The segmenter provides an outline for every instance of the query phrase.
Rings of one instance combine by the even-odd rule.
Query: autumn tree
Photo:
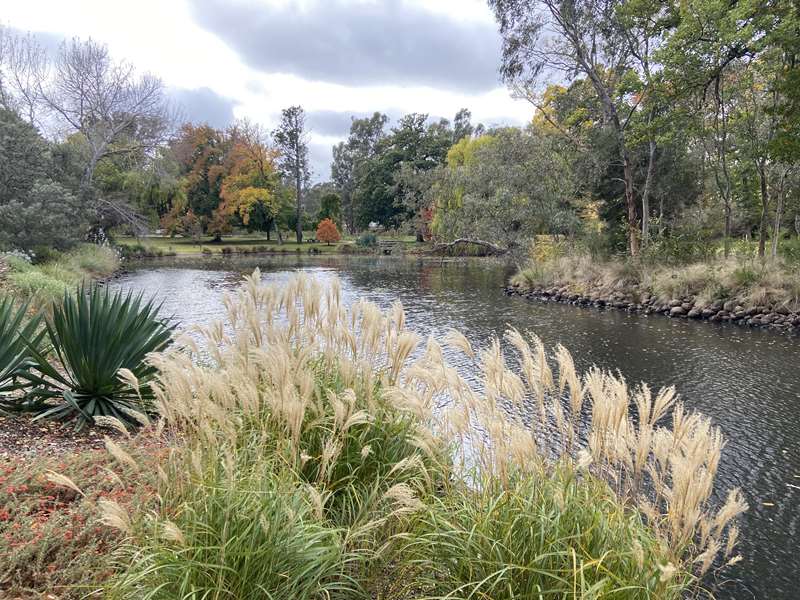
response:
[[[338,228],[332,219],[328,218],[321,220],[317,227],[316,236],[318,240],[324,242],[328,245],[332,243],[338,242],[341,238]]]
[[[310,177],[308,142],[308,135],[305,112],[301,106],[293,106],[283,110],[280,123],[272,134],[281,157],[279,162],[282,173],[285,179],[294,185],[295,196],[296,236],[297,243],[302,243],[303,235],[302,215],[303,211],[303,193],[308,184]]]
[[[238,216],[244,226],[250,229],[263,229],[268,231],[274,226],[278,231],[279,242],[283,240],[277,222],[279,218],[283,196],[275,192],[280,184],[280,179],[276,166],[278,151],[269,145],[266,134],[260,126],[245,121],[231,128],[228,135],[231,139],[229,155],[225,159],[226,172],[222,182],[220,194],[223,201],[219,211]]]

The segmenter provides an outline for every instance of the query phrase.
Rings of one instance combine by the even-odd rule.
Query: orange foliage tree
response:
[[[317,227],[316,236],[318,240],[324,242],[328,245],[332,243],[337,242],[341,239],[340,233],[334,221],[329,218],[321,220]]]
[[[274,218],[279,212],[278,196],[275,192],[281,180],[274,164],[279,153],[268,145],[265,134],[258,126],[245,121],[232,128],[229,134],[233,142],[227,163],[228,171],[221,188],[221,197],[230,212],[238,214],[244,224],[249,225],[253,213],[258,207]]]

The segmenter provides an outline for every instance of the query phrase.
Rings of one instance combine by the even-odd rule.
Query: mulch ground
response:
[[[73,423],[63,423],[52,421],[33,421],[30,415],[0,415],[0,459],[17,458],[26,458],[57,457],[77,451],[104,448],[103,436],[115,438],[120,436],[117,432],[104,429],[86,427],[77,433]]]

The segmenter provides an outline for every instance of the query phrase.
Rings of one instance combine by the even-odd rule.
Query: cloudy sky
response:
[[[452,118],[460,107],[470,108],[474,121],[492,124],[521,124],[531,117],[527,103],[512,99],[497,76],[500,43],[493,17],[483,0],[201,0],[23,0],[4,3],[1,20],[12,28],[36,33],[47,45],[69,36],[89,37],[107,43],[113,55],[160,76],[191,119],[222,127],[236,118],[247,117],[272,129],[282,107],[300,103],[310,115],[312,161],[316,180],[328,178],[332,145],[347,135],[351,117],[381,111],[394,118],[411,111]]]

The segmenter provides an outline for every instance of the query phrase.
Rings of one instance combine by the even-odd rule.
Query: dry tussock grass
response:
[[[513,284],[536,289],[567,286],[573,292],[583,294],[608,294],[618,291],[628,293],[650,292],[664,303],[676,298],[695,297],[700,308],[717,300],[732,300],[746,308],[753,306],[782,305],[794,310],[800,310],[800,271],[779,259],[761,262],[751,259],[732,258],[676,266],[640,263],[618,260],[600,261],[581,254],[555,257],[544,261],[531,263],[512,278]]]

